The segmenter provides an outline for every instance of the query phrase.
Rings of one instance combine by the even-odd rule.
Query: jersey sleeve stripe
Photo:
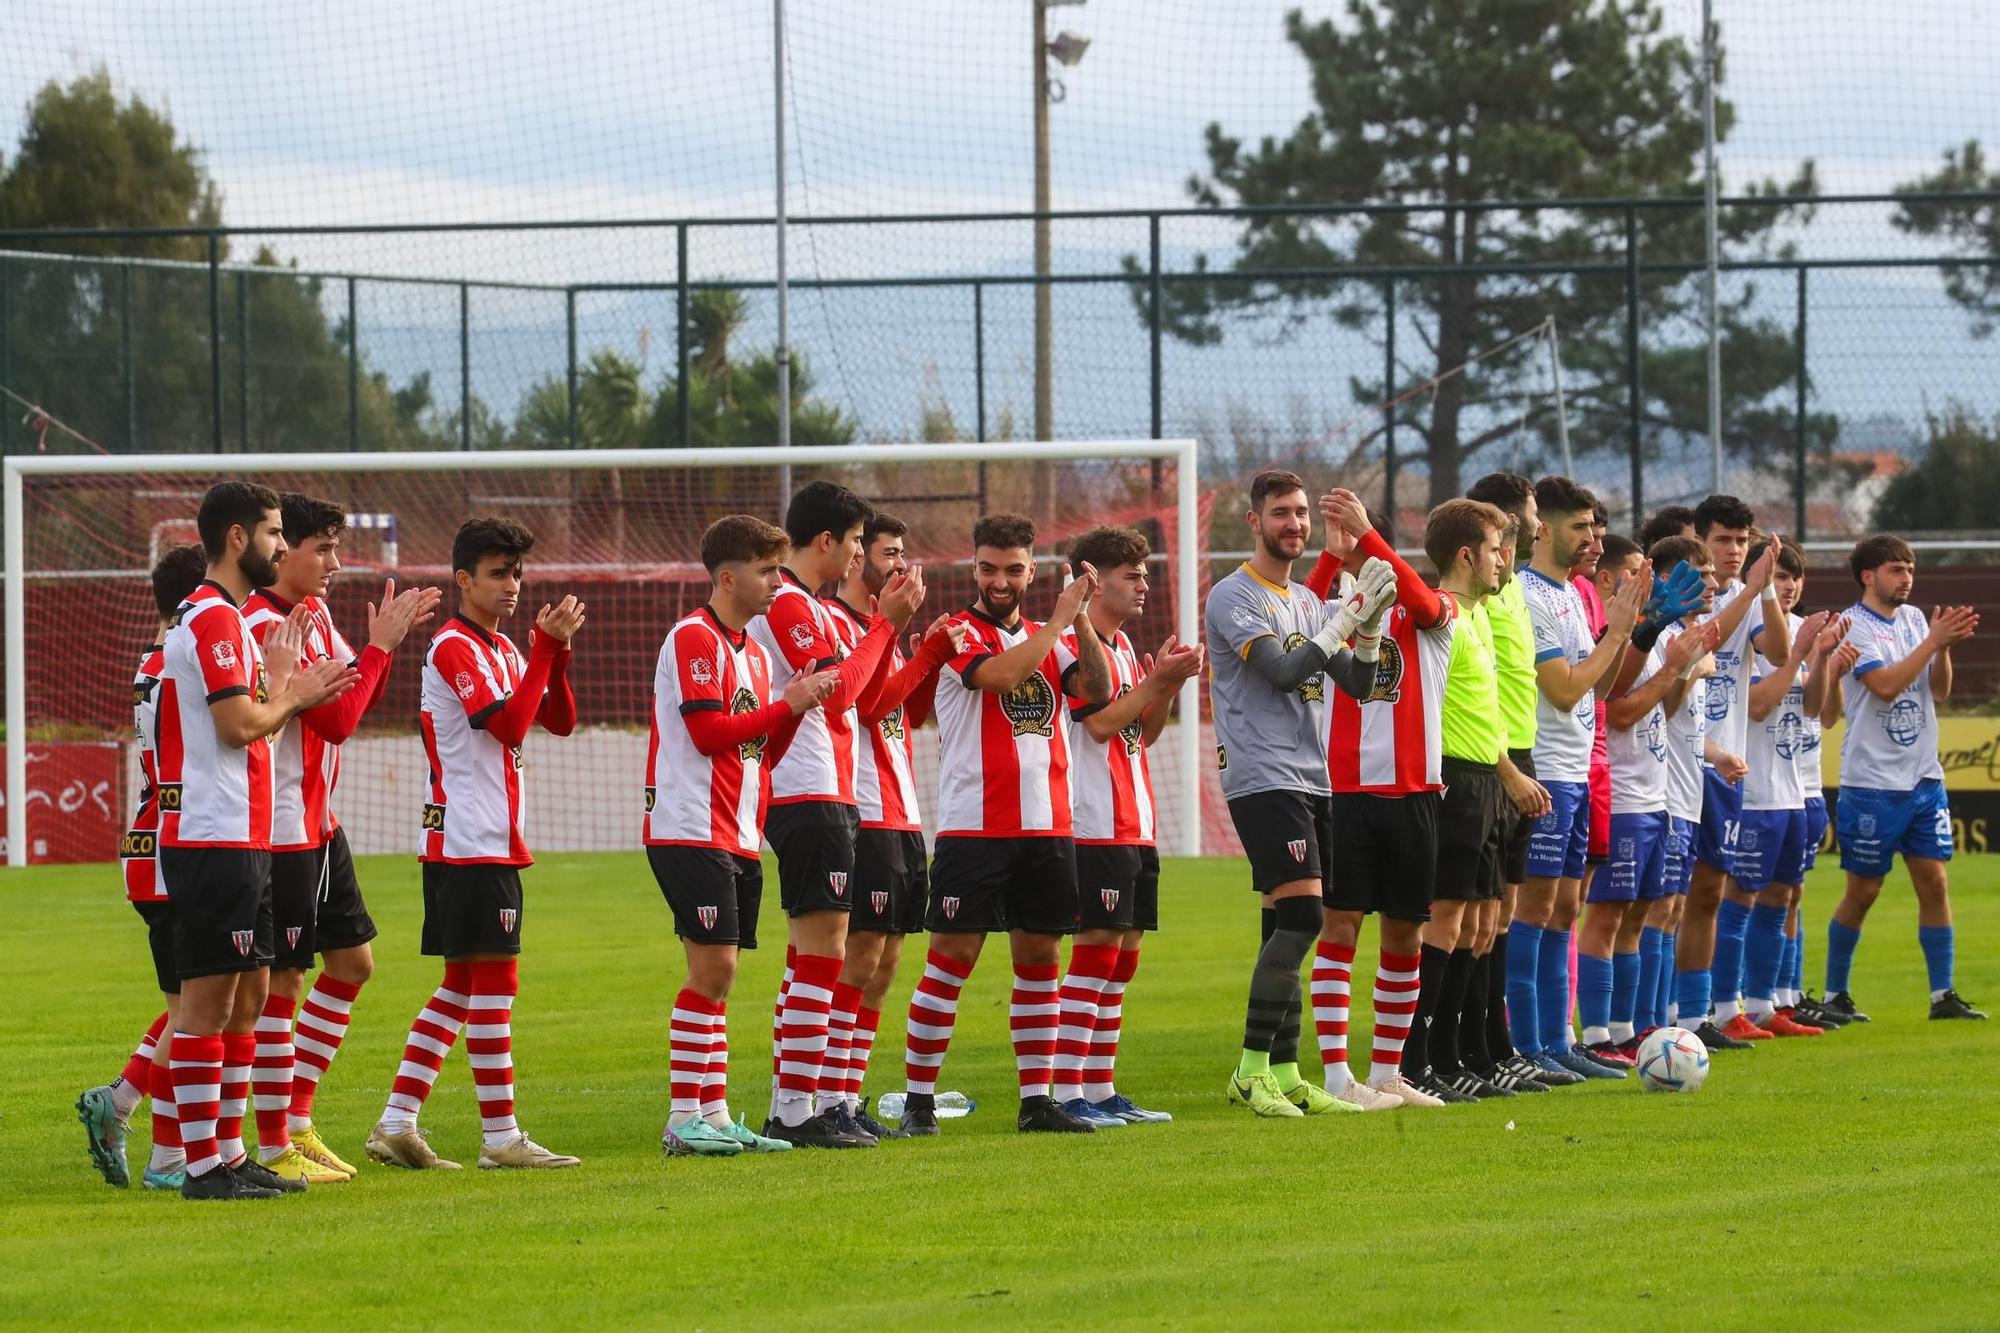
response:
[[[223,699],[239,696],[248,696],[251,692],[248,686],[240,685],[233,685],[206,694],[206,701],[211,705]]]

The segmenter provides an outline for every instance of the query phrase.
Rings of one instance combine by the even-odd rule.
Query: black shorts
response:
[[[1435,899],[1449,901],[1497,900],[1504,890],[1503,865],[1505,836],[1510,829],[1513,811],[1495,767],[1444,756],[1440,773],[1445,784],[1440,811]]]
[[[276,950],[275,969],[311,969],[316,954],[335,949],[353,948],[373,940],[378,932],[362,898],[344,830],[336,829],[330,841],[320,849],[272,853],[272,891]]]
[[[1079,845],[1075,848],[1079,897],[1078,921],[1080,929],[1158,930],[1158,893],[1160,865],[1156,848],[1150,845]]]
[[[173,904],[173,944],[177,975],[184,979],[248,971],[270,966],[274,957],[269,851],[232,848],[162,846],[159,850],[161,874]]]
[[[865,828],[858,830],[851,897],[853,904],[849,930],[901,935],[922,932],[928,897],[929,873],[927,849],[921,831]]]
[[[164,994],[177,995],[181,988],[175,963],[174,940],[174,919],[171,901],[133,902],[135,909],[147,925],[150,949],[159,989]]]
[[[939,835],[931,871],[926,927],[933,932],[990,933],[1011,930],[1057,936],[1074,933],[1077,922],[1077,890],[1075,848],[1071,838],[1050,836],[995,837]]]
[[[768,807],[764,835],[777,856],[782,906],[788,916],[830,911],[852,911],[852,883],[860,812],[854,805],[815,800]]]
[[[477,953],[519,954],[524,900],[518,866],[483,863],[424,862],[422,866],[423,916],[420,953],[450,959]]]
[[[1503,840],[1503,874],[1506,885],[1524,884],[1527,876],[1526,864],[1531,832],[1535,820],[1517,811],[1509,799],[1507,803],[1505,832]],[[1511,763],[1524,775],[1532,779],[1536,776],[1531,750],[1508,750]]]
[[[674,918],[676,935],[698,944],[735,945],[741,949],[755,949],[762,890],[762,861],[712,847],[650,845],[645,849],[652,871]]]
[[[1439,813],[1442,802],[1438,792],[1421,792],[1398,796],[1379,796],[1361,793],[1337,793],[1331,798],[1334,827],[1340,832],[1339,855],[1330,860],[1323,903],[1329,911],[1372,912],[1397,920],[1428,921],[1437,871]]]
[[[1285,883],[1307,879],[1324,883],[1325,868],[1332,858],[1334,843],[1328,796],[1289,789],[1244,794],[1228,801],[1229,814],[1251,865],[1254,891],[1266,895]]]

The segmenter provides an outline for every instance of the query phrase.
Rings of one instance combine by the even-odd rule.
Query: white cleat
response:
[[[1363,1082],[1353,1081],[1341,1092],[1336,1095],[1337,1099],[1364,1111],[1383,1111],[1392,1110],[1402,1105],[1402,1098],[1393,1093],[1376,1089]]]
[[[523,1131],[499,1147],[483,1149],[477,1164],[482,1169],[521,1168],[542,1169],[556,1169],[580,1166],[580,1158],[553,1152],[532,1141]]]
[[[1380,1085],[1372,1085],[1377,1092],[1397,1098],[1402,1105],[1414,1107],[1440,1107],[1446,1104],[1443,1100],[1419,1089],[1398,1073]]]

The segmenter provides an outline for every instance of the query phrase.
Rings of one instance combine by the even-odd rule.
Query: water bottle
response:
[[[941,1119],[963,1117],[976,1109],[976,1102],[956,1090],[935,1094],[934,1101],[935,1114]],[[876,1101],[876,1112],[883,1119],[892,1121],[900,1118],[904,1110],[906,1098],[904,1092],[892,1092],[881,1095]]]

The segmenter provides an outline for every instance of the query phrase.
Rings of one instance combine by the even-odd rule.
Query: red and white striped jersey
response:
[[[262,703],[268,696],[260,649],[228,591],[205,579],[181,606],[163,644],[159,710],[158,787],[161,816],[159,843],[164,846],[269,849],[274,792],[269,742],[262,736],[240,749],[223,744],[216,729],[211,704],[242,694]]]
[[[1068,740],[1073,759],[1071,782],[1075,838],[1079,844],[1153,845],[1155,838],[1156,811],[1141,720],[1135,718],[1107,743],[1095,740],[1083,720],[1102,706],[1068,695]],[[1109,641],[1102,640],[1110,665],[1113,700],[1133,692],[1143,679],[1136,653],[1122,629]],[[1062,643],[1073,658],[1078,652],[1074,627],[1062,636]]]
[[[1061,643],[1017,687],[1001,695],[972,687],[970,677],[980,663],[1024,641],[1038,628],[1035,622],[1022,619],[1009,629],[974,607],[956,616],[970,634],[964,651],[948,663],[938,682],[935,705],[940,735],[938,832],[978,836],[1073,836],[1063,676],[1076,659]]]
[[[431,792],[423,814],[420,861],[525,866],[533,862],[525,841],[525,808],[520,747],[505,745],[482,726],[507,703],[526,670],[525,658],[504,634],[492,634],[455,613],[430,641],[421,678],[420,721],[431,777]]]
[[[135,733],[142,784],[138,806],[128,831],[121,841],[120,854],[127,898],[135,902],[164,902],[168,896],[159,868],[157,849],[159,822],[159,782],[158,769],[159,701],[164,661],[161,644],[147,648],[135,676],[133,697]]]
[[[1419,629],[1410,610],[1399,604],[1391,609],[1383,631],[1373,687],[1365,701],[1357,701],[1344,692],[1333,692],[1330,712],[1328,766],[1332,791],[1395,795],[1441,790],[1442,706],[1453,641],[1460,625],[1453,598],[1440,597],[1448,616],[1440,626]]]
[[[789,748],[769,772],[773,804],[824,800],[856,805],[855,777],[861,750],[855,709],[833,710],[823,706],[804,713]],[[781,570],[782,584],[767,613],[753,620],[747,630],[764,647],[773,670],[787,680],[796,673],[831,668],[846,655],[835,630],[834,615],[788,570]]]
[[[913,746],[905,720],[905,707],[901,704],[872,724],[855,719],[866,740],[856,775],[856,791],[861,827],[901,831],[921,830],[920,814],[914,777]],[[850,655],[868,631],[868,619],[836,597],[824,600],[831,613],[841,651]],[[907,662],[899,644],[892,644],[887,655],[886,673],[892,676],[903,671]]]
[[[750,714],[775,701],[769,660],[762,646],[746,633],[729,631],[706,606],[672,626],[657,657],[645,797],[644,842],[648,845],[683,845],[712,847],[748,858],[758,857],[770,779],[764,760],[767,737],[757,737],[708,757],[694,745],[684,718],[699,711]]]
[[[325,844],[337,826],[329,801],[339,773],[340,747],[317,734],[302,717],[295,717],[277,735],[272,744],[275,781],[272,845],[274,851],[313,850]],[[300,659],[301,668],[327,657],[352,665],[358,656],[339,633],[323,600],[312,596],[304,601],[309,615],[305,650]],[[282,624],[293,608],[268,589],[259,589],[246,600],[243,610],[247,624],[261,649],[272,626]]]

